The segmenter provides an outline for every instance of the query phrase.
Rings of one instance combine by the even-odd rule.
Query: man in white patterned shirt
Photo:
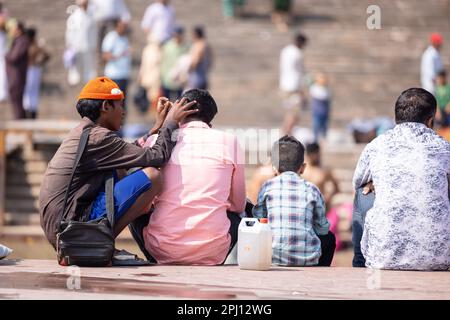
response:
[[[366,212],[363,235],[360,243],[366,266],[372,268],[410,270],[448,270],[450,263],[450,213],[449,192],[450,158],[450,143],[437,135],[433,130],[436,107],[436,101],[432,94],[423,89],[413,88],[403,92],[398,99],[395,106],[396,127],[375,139],[366,146],[360,158],[352,181],[361,205],[366,205],[358,189],[372,181],[375,191],[375,200],[372,208]],[[354,233],[355,245],[358,245],[358,240]],[[356,213],[360,215],[362,210],[355,209]]]

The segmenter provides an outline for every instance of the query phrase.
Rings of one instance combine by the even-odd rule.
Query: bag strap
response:
[[[69,196],[70,188],[72,184],[75,172],[84,151],[86,147],[88,140],[91,127],[86,127],[88,128],[84,128],[82,133],[80,139],[76,155],[76,157],[72,170],[68,185],[67,185],[61,217],[59,222],[60,224],[66,219],[67,215],[66,211],[67,207],[67,203]]]
[[[114,211],[115,213],[114,206],[114,189],[113,191],[114,183],[114,178],[112,174],[109,174],[105,182],[105,190],[106,206],[107,218],[110,224],[110,226],[113,231],[114,228],[115,220]]]

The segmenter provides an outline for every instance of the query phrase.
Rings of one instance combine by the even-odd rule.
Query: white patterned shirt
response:
[[[355,190],[369,181],[373,181],[375,189],[375,202],[373,208],[367,212],[361,244],[361,249],[366,261],[366,267],[385,269],[424,270],[447,270],[450,265],[450,214],[449,191],[450,160],[450,143],[422,124],[409,122],[400,124],[375,139],[366,146],[359,160],[353,180]]]

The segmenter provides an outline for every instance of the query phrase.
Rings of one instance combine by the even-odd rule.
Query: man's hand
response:
[[[366,195],[372,192],[375,193],[375,189],[372,181],[368,182],[363,188],[363,192],[362,190],[363,195]]]
[[[189,109],[198,102],[194,101],[188,103],[186,98],[182,98],[181,101],[179,100],[172,104],[168,113],[165,121],[169,121],[172,120],[178,123],[185,119],[188,116],[194,114],[199,111],[198,109],[190,110]]]
[[[155,134],[157,133],[162,126],[166,118],[171,106],[171,103],[168,98],[164,97],[160,97],[158,100],[156,111],[157,112],[156,117],[156,121],[153,127],[150,131],[150,135]]]

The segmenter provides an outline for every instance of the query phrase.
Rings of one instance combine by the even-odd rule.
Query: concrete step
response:
[[[6,189],[6,193],[7,201],[16,201],[19,199],[31,197],[36,199],[39,197],[40,189],[40,185],[29,186],[25,185],[20,185],[16,186],[7,186]]]
[[[15,173],[7,175],[6,180],[6,185],[9,186],[17,186],[30,185],[34,186],[36,185],[40,185],[43,179],[44,174],[43,172],[41,173],[32,173],[27,175],[22,173]]]
[[[16,213],[23,213],[38,212],[39,210],[39,203],[38,199],[32,198],[25,198],[23,199],[16,199],[18,200],[11,199],[7,201],[6,202],[5,208],[7,212]]]
[[[36,173],[38,174],[42,174],[46,171],[48,163],[45,161],[37,161],[29,160],[27,161],[20,160],[16,161],[8,161],[7,168],[8,172],[11,174],[17,173],[32,174]]]

